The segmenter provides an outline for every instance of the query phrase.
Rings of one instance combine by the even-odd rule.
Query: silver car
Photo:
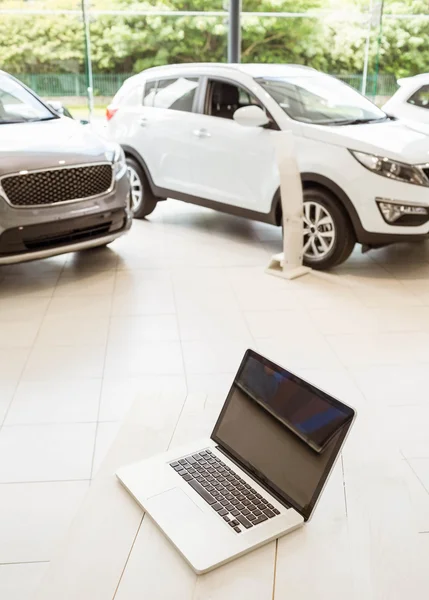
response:
[[[61,116],[13,77],[0,71],[0,265],[31,260],[108,244],[130,228],[132,221],[128,175],[124,154],[119,146],[106,141],[73,119]]]

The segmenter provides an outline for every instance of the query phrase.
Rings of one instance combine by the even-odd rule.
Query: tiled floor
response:
[[[313,274],[289,283],[263,273],[271,254],[281,249],[279,230],[171,201],[160,205],[148,222],[136,222],[130,234],[106,249],[17,266],[0,267],[0,599],[27,600],[43,574],[57,542],[70,521],[137,390],[185,390],[224,395],[245,349],[252,346],[359,408],[359,418],[344,453],[346,488],[360,493],[351,493],[349,511],[373,511],[373,530],[368,532],[368,547],[355,548],[357,563],[370,560],[372,535],[385,530],[384,521],[391,518],[391,533],[384,542],[388,564],[401,564],[402,555],[429,553],[429,403],[427,389],[429,366],[429,245],[398,246],[361,255],[359,248],[345,265],[330,274]],[[401,585],[401,569],[390,581],[387,574],[377,574],[378,595],[370,598],[402,598],[391,591]],[[414,598],[424,598],[429,582],[429,574],[419,559],[415,568]]]

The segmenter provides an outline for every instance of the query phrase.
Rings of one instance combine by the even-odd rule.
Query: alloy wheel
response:
[[[318,261],[324,259],[331,251],[334,245],[336,237],[336,231],[334,222],[330,214],[325,207],[317,202],[308,200],[304,204],[304,256],[311,261]]]
[[[130,185],[131,205],[132,212],[136,213],[140,207],[143,201],[144,192],[143,185],[139,176],[135,169],[132,166],[128,165],[127,168]]]

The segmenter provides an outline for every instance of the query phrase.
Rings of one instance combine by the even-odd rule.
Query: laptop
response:
[[[117,473],[119,480],[159,527],[196,573],[205,573],[299,527],[310,519],[355,418],[355,411],[338,400],[252,350],[247,350],[244,356],[210,438],[192,442],[181,448],[172,450],[141,462],[120,468]]]

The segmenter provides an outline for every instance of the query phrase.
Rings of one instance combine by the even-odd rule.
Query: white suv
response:
[[[346,260],[357,241],[367,249],[397,242],[423,239],[429,234],[429,137],[390,117],[350,87],[331,77],[306,67],[289,65],[231,65],[211,63],[173,65],[149,69],[127,80],[107,110],[109,135],[122,145],[127,157],[132,188],[133,208],[136,218],[151,214],[159,200],[170,197],[268,223],[281,225],[282,217],[273,137],[278,130],[291,130],[296,140],[297,157],[304,189],[305,262],[314,268],[330,268]]]

